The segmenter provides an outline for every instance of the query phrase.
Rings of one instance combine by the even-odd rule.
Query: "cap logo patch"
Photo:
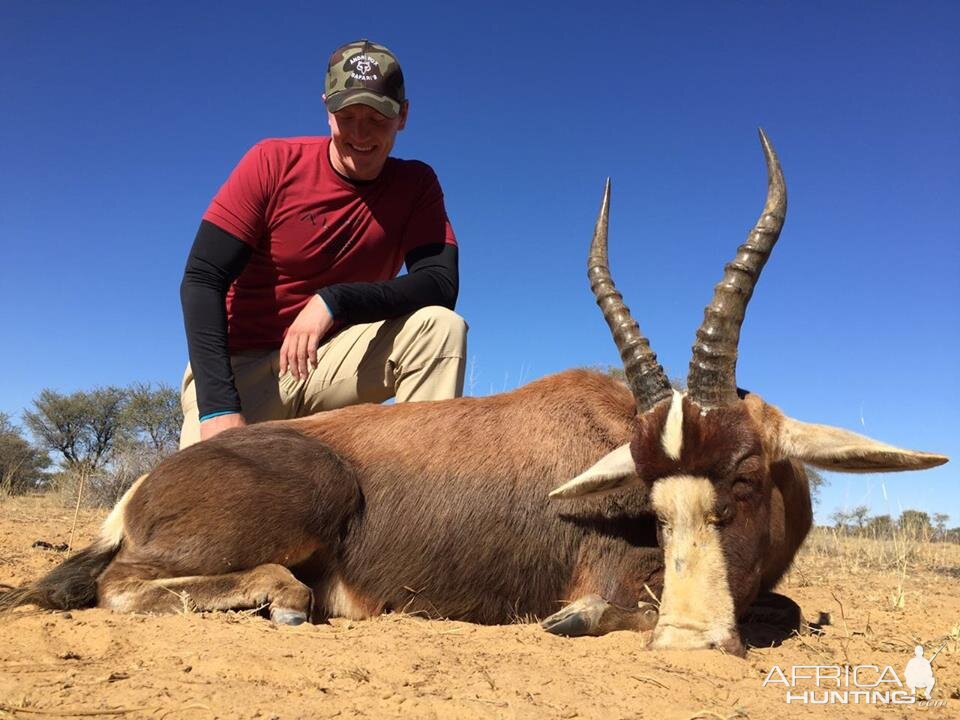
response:
[[[378,62],[367,54],[361,54],[350,58],[348,62],[352,69],[350,74],[352,78],[361,81],[375,81],[380,79]]]

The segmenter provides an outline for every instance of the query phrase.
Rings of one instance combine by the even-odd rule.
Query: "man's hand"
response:
[[[281,377],[288,370],[297,381],[306,377],[311,368],[317,366],[317,350],[320,342],[333,325],[333,320],[325,303],[319,295],[314,295],[298,315],[288,329],[280,350],[280,365],[279,369]]]
[[[212,437],[229,428],[246,426],[245,417],[239,413],[229,413],[231,414],[219,415],[200,422],[200,433],[201,441]]]

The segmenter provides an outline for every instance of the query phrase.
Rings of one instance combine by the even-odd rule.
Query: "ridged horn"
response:
[[[604,193],[591,244],[588,260],[588,273],[591,289],[610,329],[622,360],[627,382],[635,398],[639,412],[644,412],[672,394],[670,383],[649,345],[616,288],[610,274],[608,258],[608,225],[611,184],[608,177],[605,186]]]
[[[688,395],[705,410],[721,407],[734,403],[738,400],[735,374],[739,336],[747,305],[762,270],[778,238],[784,222],[787,205],[786,188],[781,168],[775,151],[764,131],[760,129],[759,134],[767,165],[768,185],[766,201],[761,216],[732,261],[726,265],[723,279],[715,288],[712,301],[705,310],[703,322],[697,332],[688,374]]]

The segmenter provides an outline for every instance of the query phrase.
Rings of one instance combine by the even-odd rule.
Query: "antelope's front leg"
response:
[[[578,599],[542,621],[540,626],[550,633],[569,637],[584,636],[599,636],[617,630],[627,630],[639,632],[653,630],[657,623],[658,617],[658,610],[653,604],[642,602],[635,607],[625,607],[614,605],[597,595],[591,594]]]

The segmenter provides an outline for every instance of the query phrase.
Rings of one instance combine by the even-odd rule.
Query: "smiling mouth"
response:
[[[357,153],[366,154],[372,153],[376,146],[365,146],[348,143],[349,148]]]

